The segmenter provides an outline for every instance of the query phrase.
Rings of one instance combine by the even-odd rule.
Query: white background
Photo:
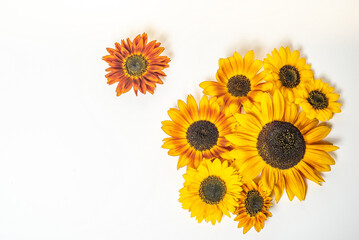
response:
[[[358,235],[358,128],[359,0],[319,1],[308,0],[294,1],[262,1],[248,0],[216,1],[92,0],[75,1],[71,0],[51,1],[1,0],[0,7],[0,240],[159,239],[319,239],[357,239]],[[337,161],[331,172],[323,175],[326,181],[322,187],[309,182],[306,200],[290,202],[286,196],[271,210],[274,216],[265,223],[265,227],[259,234],[253,229],[244,236],[234,220],[225,216],[220,224],[213,226],[204,222],[199,225],[178,202],[179,190],[182,186],[184,169],[176,170],[177,158],[168,156],[167,151],[161,148],[162,140],[166,135],[161,129],[161,121],[168,119],[167,110],[190,93],[198,100],[201,95],[200,82],[214,79],[219,58],[231,56],[235,50],[243,55],[252,48],[260,60],[272,50],[283,45],[300,50],[312,67],[316,76],[330,83],[341,95],[342,113],[334,116],[330,123],[333,129],[328,139],[341,147],[334,155]],[[161,42],[171,60],[164,83],[156,88],[154,95],[149,94],[136,97],[132,91],[117,98],[115,92],[116,85],[108,86],[104,77],[107,64],[100,59],[107,54],[106,47],[114,47],[114,42],[128,37],[132,38],[146,31],[150,38]]]

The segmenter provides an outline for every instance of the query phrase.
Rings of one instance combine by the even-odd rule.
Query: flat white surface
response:
[[[0,5],[0,240],[159,239],[313,239],[358,239],[357,223],[359,191],[358,186],[358,106],[359,2],[355,0],[327,1],[283,1],[271,0],[195,1],[113,0],[89,1],[1,0]],[[337,162],[330,173],[323,174],[326,181],[321,187],[308,181],[307,199],[303,202],[289,201],[286,196],[271,210],[273,214],[259,234],[253,229],[244,236],[234,220],[226,217],[217,225],[198,223],[178,202],[179,190],[182,186],[184,169],[176,170],[177,158],[166,155],[167,151],[161,148],[162,140],[166,135],[161,129],[161,121],[168,119],[167,110],[190,93],[198,100],[201,95],[200,82],[214,79],[219,58],[231,56],[235,50],[242,54],[252,49],[260,60],[273,49],[282,45],[299,49],[311,65],[317,76],[332,84],[341,95],[342,111],[330,121],[333,129],[328,139],[341,147],[334,155]],[[114,47],[114,42],[128,37],[133,38],[141,32],[147,32],[150,39],[158,39],[167,50],[163,53],[172,58],[163,84],[157,87],[154,95],[140,95],[136,97],[132,91],[116,98],[115,85],[108,86],[104,77],[107,64],[100,59],[106,54],[105,47]]]

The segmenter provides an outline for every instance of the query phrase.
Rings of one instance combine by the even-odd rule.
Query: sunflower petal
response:
[[[304,136],[306,143],[314,143],[319,141],[323,139],[330,133],[331,129],[331,128],[325,125],[320,125],[308,131]]]

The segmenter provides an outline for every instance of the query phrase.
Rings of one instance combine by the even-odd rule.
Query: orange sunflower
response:
[[[162,128],[164,132],[171,136],[171,137],[163,139],[164,143],[162,147],[169,150],[168,154],[172,156],[180,156],[177,166],[178,169],[187,165],[196,169],[204,158],[209,159],[220,157],[223,153],[227,152],[230,145],[229,141],[224,137],[231,133],[235,123],[235,119],[231,116],[226,115],[220,108],[215,97],[208,100],[207,96],[203,96],[199,104],[199,109],[193,96],[189,95],[187,99],[187,104],[179,99],[178,104],[179,109],[171,108],[168,113],[172,121],[167,120],[162,122]]]
[[[136,96],[138,91],[145,94],[148,90],[152,95],[157,84],[164,84],[160,78],[167,75],[162,70],[168,67],[169,58],[165,56],[159,56],[164,50],[160,43],[155,40],[147,43],[147,34],[143,33],[142,35],[139,34],[132,42],[128,37],[127,41],[121,40],[121,44],[115,42],[115,49],[107,48],[109,55],[103,57],[103,59],[111,66],[105,70],[109,72],[106,76],[110,85],[118,82],[116,90],[118,96],[129,91],[133,86]]]
[[[234,220],[239,221],[238,228],[243,227],[243,232],[244,234],[250,230],[253,226],[258,233],[264,226],[264,222],[267,218],[272,216],[271,212],[269,212],[269,209],[272,205],[271,201],[270,192],[263,190],[261,182],[257,185],[254,181],[249,181],[242,186],[243,190],[238,200],[239,205],[233,214],[237,215]]]
[[[234,104],[236,106],[238,111],[242,103],[251,106],[251,103],[260,101],[261,95],[265,92],[272,90],[272,83],[263,81],[265,74],[264,72],[259,72],[262,67],[262,61],[254,59],[254,50],[247,52],[243,59],[236,51],[231,57],[223,59],[219,59],[219,68],[216,75],[217,81],[206,81],[201,83],[199,87],[203,88],[203,93],[208,95],[217,97],[220,105],[225,105],[225,109],[230,105],[232,109]]]

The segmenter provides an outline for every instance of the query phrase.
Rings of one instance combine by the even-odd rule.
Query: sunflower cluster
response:
[[[296,196],[299,200],[305,200],[307,187],[306,178],[320,185],[324,181],[320,173],[329,171],[335,162],[329,152],[339,149],[324,139],[332,129],[325,122],[332,118],[334,113],[340,113],[341,104],[337,102],[340,94],[334,93],[334,89],[320,79],[315,79],[310,66],[297,50],[292,52],[288,47],[281,47],[278,52],[276,48],[263,61],[255,59],[254,52],[250,51],[243,57],[236,52],[229,58],[220,59],[215,81],[205,81],[200,84],[204,94],[198,104],[192,95],[188,96],[186,102],[178,100],[178,108],[171,108],[168,112],[170,119],[162,122],[162,130],[171,137],[164,139],[163,148],[169,149],[168,154],[172,156],[179,156],[177,168],[186,167],[183,187],[180,191],[180,200],[183,208],[188,210],[199,222],[205,221],[214,224],[221,221],[223,215],[234,216],[239,228],[243,227],[244,234],[253,227],[259,232],[264,226],[265,219],[272,216],[269,210],[273,203],[272,198],[278,203],[285,191],[290,201]]]

